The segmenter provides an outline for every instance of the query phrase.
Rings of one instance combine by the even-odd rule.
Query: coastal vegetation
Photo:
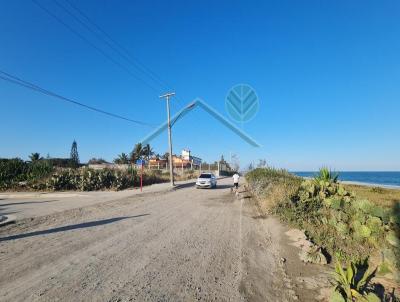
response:
[[[384,188],[350,184],[344,184],[344,187],[349,191],[354,192],[355,195],[361,198],[369,200],[374,203],[385,208],[392,208],[394,204],[400,202],[400,190],[396,189]]]
[[[140,186],[140,173],[132,166],[122,170],[106,168],[102,169],[94,169],[84,166],[77,168],[62,168],[51,165],[51,161],[44,159],[33,162],[26,162],[17,158],[12,159],[0,159],[0,191],[4,191],[8,190],[15,191],[27,190],[42,191],[57,191],[76,190],[81,191],[104,190],[120,190]],[[144,170],[142,184],[147,185],[169,181],[169,172],[158,170]],[[176,175],[175,180],[183,180],[195,178],[198,172],[189,170],[180,175]]]
[[[120,190],[128,188],[141,186],[140,175],[134,164],[138,159],[147,159],[155,153],[149,144],[143,146],[139,143],[134,146],[133,150],[130,154],[122,153],[114,160],[115,166],[104,165],[103,167],[90,168],[90,165],[96,165],[109,164],[105,159],[99,158],[93,158],[88,161],[87,165],[80,163],[76,141],[73,141],[70,154],[70,158],[59,158],[41,157],[39,153],[35,152],[30,155],[28,162],[19,158],[5,159],[0,159],[0,191],[13,190],[17,191],[26,190],[54,191],[77,190],[81,191],[104,190]],[[147,185],[169,181],[169,173],[166,171],[144,169],[142,176],[142,184]],[[199,172],[188,170],[175,176],[175,180],[183,180],[195,178]]]
[[[270,168],[254,169],[246,175],[249,189],[256,198],[262,211],[276,215],[286,222],[304,231],[307,236],[316,246],[320,247],[327,259],[332,261],[335,259],[341,263],[351,262],[356,263],[367,261],[371,266],[376,267],[376,275],[390,279],[399,281],[400,251],[400,199],[390,199],[397,193],[386,193],[390,190],[381,191],[373,188],[367,188],[352,190],[354,186],[341,184],[338,180],[339,175],[335,174],[324,167],[314,179],[304,179],[296,176],[286,171]],[[381,201],[379,197],[386,195],[392,196]]]

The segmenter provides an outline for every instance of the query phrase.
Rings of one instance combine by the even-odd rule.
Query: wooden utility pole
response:
[[[170,176],[170,182],[172,188],[174,185],[174,176],[173,171],[174,165],[173,167],[172,150],[172,136],[171,131],[170,112],[170,108],[169,103],[170,97],[175,95],[175,93],[166,93],[168,94],[161,95],[160,98],[164,98],[166,99],[167,107],[168,127],[168,132],[169,152],[169,156]]]

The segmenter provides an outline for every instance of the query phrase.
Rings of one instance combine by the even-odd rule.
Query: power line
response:
[[[111,41],[111,43],[88,25],[58,1],[56,0],[55,3],[88,30],[98,38],[100,39],[123,58],[154,81],[169,89],[171,87],[155,73],[148,68],[142,63],[131,55],[128,50],[115,40],[109,34],[93,21],[77,7],[67,0],[66,1],[70,6],[82,16],[94,27]],[[149,88],[158,93],[162,90],[159,90],[142,78],[131,72],[131,70],[108,54],[105,51],[89,40],[83,35],[69,25],[56,15],[35,0],[32,0],[35,4],[77,36],[99,52],[105,57],[133,77],[143,83]],[[175,98],[178,102],[182,104],[179,98]]]
[[[160,78],[157,74],[147,67],[135,57],[123,46],[113,38],[104,30],[90,18],[81,10],[69,0],[64,0],[87,21],[95,28],[100,32],[109,40],[113,43],[116,47],[115,47],[95,31],[94,31],[87,25],[83,25],[90,31],[101,39],[111,48],[123,57],[129,62],[134,65],[144,73],[145,73],[163,86],[168,89],[171,89],[170,85]],[[82,24],[78,17],[69,12],[72,16]],[[64,8],[64,10],[69,11],[63,6],[56,0],[56,3],[60,6]]]
[[[4,76],[0,75],[0,78],[4,80],[26,88],[42,93],[46,95],[51,96],[64,101],[83,107],[87,109],[113,117],[140,125],[154,127],[155,125],[146,122],[135,120],[116,114],[99,109],[74,100],[63,96],[46,89],[15,76],[1,70],[0,71],[1,74],[6,75]]]
[[[42,9],[44,11],[49,15],[55,19],[64,26],[70,31],[76,35],[81,39],[87,43],[92,47],[102,54],[105,57],[113,63],[121,68],[125,71],[130,75],[143,83],[149,88],[158,93],[161,91],[157,89],[152,85],[148,83],[143,79],[131,72],[131,70],[117,61],[105,52],[100,48],[90,41],[88,39],[73,28],[45,7],[37,2],[36,0],[32,0],[32,2]]]
[[[57,0],[55,0],[56,4],[63,9],[70,15],[87,29],[95,35],[126,60],[152,79],[160,84],[164,87],[170,90],[171,86],[162,79],[157,74],[147,67],[130,53],[125,47],[118,42],[110,35],[97,24],[86,14],[69,0],[65,0],[69,5],[71,7],[77,12],[90,24],[107,38],[106,39],[101,35],[81,20]],[[177,98],[175,98],[180,104],[182,102]],[[107,39],[111,41],[114,45],[111,44]]]

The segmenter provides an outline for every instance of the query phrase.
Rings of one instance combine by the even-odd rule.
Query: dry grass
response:
[[[400,203],[400,190],[396,189],[391,189],[376,187],[365,186],[361,185],[345,184],[346,191],[347,190],[355,193],[355,195],[363,199],[368,199],[376,204],[386,208],[392,208],[396,204]]]
[[[184,173],[179,173],[175,174],[175,180],[180,181],[195,179],[199,177],[200,173],[198,170],[186,170],[188,171],[184,171]],[[167,174],[169,181],[169,171]]]
[[[280,203],[284,201],[292,199],[298,190],[301,182],[301,178],[295,176],[285,171],[272,168],[258,168],[246,174],[246,179],[249,189],[253,196],[257,199],[260,210],[264,214],[268,213]]]

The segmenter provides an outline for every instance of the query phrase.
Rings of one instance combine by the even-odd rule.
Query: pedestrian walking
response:
[[[236,171],[235,173],[232,178],[233,178],[233,181],[235,190],[237,190],[239,186],[239,182],[240,176]]]

